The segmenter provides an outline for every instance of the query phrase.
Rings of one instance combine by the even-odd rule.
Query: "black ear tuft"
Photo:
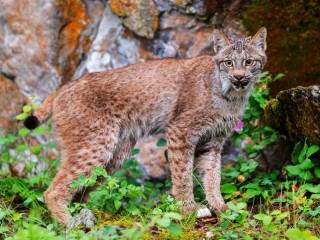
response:
[[[24,122],[24,125],[26,128],[31,130],[37,128],[35,127],[39,126],[39,122],[38,118],[32,115],[31,115],[27,117]]]

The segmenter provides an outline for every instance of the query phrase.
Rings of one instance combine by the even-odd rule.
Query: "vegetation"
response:
[[[258,170],[257,157],[267,145],[277,140],[277,133],[270,127],[261,125],[261,117],[269,92],[266,84],[283,76],[279,75],[272,79],[268,73],[263,73],[259,84],[253,92],[242,123],[237,126],[233,139],[238,146],[246,141],[245,152],[234,164],[225,166],[222,172],[222,181],[221,190],[229,208],[222,216],[196,220],[194,215],[183,217],[178,211],[180,204],[168,193],[171,185],[170,180],[162,182],[144,181],[142,172],[134,158],[140,150],[134,149],[132,156],[114,176],[109,176],[103,168],[96,167],[92,176],[88,177],[81,175],[70,186],[74,188],[89,188],[104,179],[106,184],[100,184],[96,190],[90,193],[91,200],[86,203],[71,203],[68,209],[74,216],[84,209],[91,209],[97,219],[95,225],[90,229],[84,226],[79,226],[74,229],[60,227],[46,208],[43,198],[43,192],[49,185],[59,166],[59,152],[51,140],[43,141],[41,136],[51,136],[51,128],[39,127],[32,131],[20,127],[17,134],[10,134],[0,137],[0,189],[0,236],[5,239],[201,239],[205,238],[222,239],[317,239],[320,234],[319,222],[320,218],[320,166],[319,155],[320,147],[315,145],[311,146],[305,143],[297,143],[292,153],[291,163],[282,169],[265,172]],[[203,203],[204,196],[202,184],[195,173],[194,180],[196,198],[199,203]],[[22,113],[17,116],[17,120],[23,120],[36,106],[25,106]],[[162,140],[156,145],[163,146],[166,142]]]

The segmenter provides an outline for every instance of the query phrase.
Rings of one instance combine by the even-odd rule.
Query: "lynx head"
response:
[[[226,37],[219,29],[215,29],[213,34],[214,50],[216,54],[214,58],[219,68],[220,76],[222,84],[222,93],[226,94],[231,91],[243,92],[252,90],[259,77],[263,67],[265,64],[267,59],[265,51],[266,49],[266,38],[267,32],[265,28],[261,28],[255,35],[253,38],[249,37],[248,38],[231,40]]]

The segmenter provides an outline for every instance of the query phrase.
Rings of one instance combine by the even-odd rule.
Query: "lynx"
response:
[[[213,31],[213,46],[216,56],[202,56],[190,59],[170,59],[154,60],[108,71],[89,73],[78,79],[63,86],[57,91],[48,96],[40,108],[25,120],[25,127],[33,129],[52,115],[52,122],[62,153],[61,165],[49,188],[45,191],[44,196],[47,207],[58,220],[61,225],[66,225],[72,217],[65,209],[74,197],[77,191],[68,185],[81,174],[90,176],[95,166],[103,167],[112,175],[130,155],[138,138],[148,135],[166,131],[172,182],[172,193],[178,201],[182,202],[182,213],[189,213],[197,209],[193,193],[192,171],[197,168],[202,177],[208,203],[216,213],[225,212],[226,206],[220,192],[220,157],[223,144],[243,114],[251,92],[257,82],[262,69],[266,62],[266,28],[261,28],[253,38],[229,40],[218,28]]]

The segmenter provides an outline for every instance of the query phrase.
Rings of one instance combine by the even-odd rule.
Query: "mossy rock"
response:
[[[302,141],[303,143],[306,139],[307,143],[320,145],[320,86],[316,85],[317,86],[303,87],[299,87],[282,91],[276,96],[276,99],[271,100],[266,107],[265,114],[266,119],[272,127],[276,129],[280,132],[286,134],[291,142]]]

